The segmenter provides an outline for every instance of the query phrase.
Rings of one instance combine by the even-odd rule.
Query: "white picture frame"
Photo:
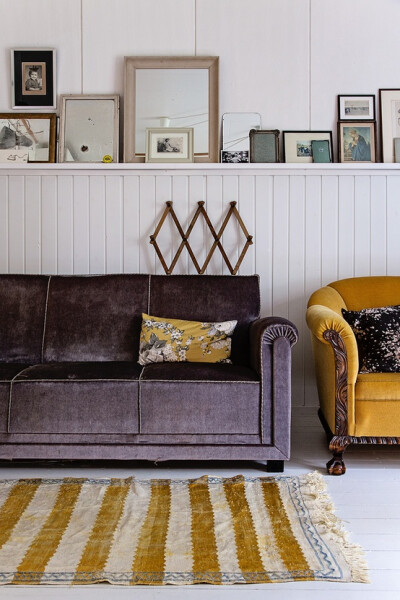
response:
[[[172,163],[188,163],[193,162],[193,128],[177,128],[162,127],[158,128],[146,128],[146,153],[145,162]]]
[[[380,107],[381,142],[382,148],[382,162],[387,163],[392,163],[396,162],[395,153],[395,139],[400,137],[400,89],[379,89]]]

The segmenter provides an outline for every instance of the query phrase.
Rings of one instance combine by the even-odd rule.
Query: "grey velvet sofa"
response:
[[[285,319],[273,317],[259,319],[260,297],[258,276],[171,276],[136,274],[89,276],[0,275],[0,459],[147,459],[153,461],[176,459],[266,460],[268,470],[283,470],[283,463],[290,455],[291,348],[298,338],[295,326]],[[158,363],[142,367],[137,363],[142,312],[157,316],[202,321],[238,320],[232,339],[232,364],[176,363]]]

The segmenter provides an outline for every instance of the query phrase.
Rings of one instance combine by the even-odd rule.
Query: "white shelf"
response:
[[[293,173],[300,174],[330,174],[351,172],[353,174],[357,172],[370,174],[375,172],[381,174],[400,170],[400,163],[323,163],[319,164],[311,163],[243,163],[237,164],[215,163],[118,163],[114,164],[94,163],[42,163],[18,164],[0,163],[0,172],[21,174],[43,172],[55,174],[69,172],[100,172],[104,174],[108,172],[114,173],[131,171],[148,173],[153,172],[175,171],[184,172],[210,172],[244,174],[258,173],[263,172],[267,174],[289,174]]]

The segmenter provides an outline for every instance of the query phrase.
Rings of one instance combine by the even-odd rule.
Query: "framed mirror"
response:
[[[59,162],[112,162],[117,163],[119,159],[118,149],[119,131],[119,95],[61,95],[61,102],[59,148]]]
[[[125,57],[124,112],[124,162],[144,162],[146,150],[146,130],[150,128],[194,128],[194,162],[218,162],[218,57],[183,57]]]

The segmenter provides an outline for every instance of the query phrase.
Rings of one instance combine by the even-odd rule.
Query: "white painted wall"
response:
[[[290,317],[300,329],[300,343],[294,348],[293,399],[295,404],[315,405],[316,401],[309,337],[304,321],[305,307],[310,293],[323,284],[342,277],[373,274],[399,274],[400,254],[400,172],[396,165],[361,165],[357,170],[346,165],[301,168],[279,165],[267,169],[261,166],[195,165],[174,169],[124,165],[107,168],[33,165],[12,169],[0,168],[0,272],[53,273],[163,272],[148,241],[168,199],[172,199],[180,218],[187,224],[199,200],[205,200],[212,223],[220,224],[230,201],[234,199],[255,242],[245,258],[240,273],[260,273],[263,299],[262,313]],[[123,93],[123,55],[218,55],[220,59],[220,113],[240,111],[260,112],[263,128],[336,130],[337,94],[377,94],[379,87],[400,88],[398,73],[400,0],[181,0],[0,0],[0,77],[0,111],[10,111],[10,49],[14,47],[53,47],[57,49],[57,93]],[[193,250],[204,257],[211,242],[199,224],[191,236]],[[223,241],[232,260],[237,254],[237,227],[228,229]],[[159,238],[171,257],[178,243],[169,225]],[[209,265],[209,273],[228,272],[217,253]],[[176,272],[195,272],[186,257],[181,258]]]
[[[17,0],[0,0],[0,21],[2,25],[0,40],[0,111],[8,111],[10,107],[10,49],[14,47],[44,46],[57,48],[58,93],[123,93],[123,55],[218,55],[220,59],[220,112],[248,111],[261,113],[263,127],[284,130],[302,129],[333,130],[336,138],[337,94],[377,94],[380,87],[400,88],[398,75],[400,0],[263,0]]]
[[[185,231],[196,210],[198,201],[203,200],[214,227],[219,229],[232,201],[236,201],[247,230],[255,239],[243,261],[239,274],[260,274],[262,300],[262,315],[278,315],[291,319],[299,329],[300,339],[293,352],[293,402],[296,406],[317,404],[309,333],[305,323],[306,304],[311,293],[322,285],[340,278],[369,275],[399,274],[400,254],[400,170],[394,165],[361,166],[356,170],[349,165],[309,166],[285,166],[185,165],[160,167],[149,165],[76,166],[70,165],[44,167],[37,165],[0,168],[0,272],[67,274],[137,272],[164,273],[163,269],[149,240],[165,208],[165,202],[170,200]],[[157,240],[169,265],[180,243],[180,236],[169,218],[164,224]],[[190,244],[199,263],[203,263],[213,240],[203,222],[199,220],[190,237]],[[223,237],[223,245],[232,264],[236,262],[246,240],[233,222],[227,228]],[[220,253],[216,251],[207,270],[209,274],[229,273]],[[176,266],[175,273],[196,273],[185,249]]]

